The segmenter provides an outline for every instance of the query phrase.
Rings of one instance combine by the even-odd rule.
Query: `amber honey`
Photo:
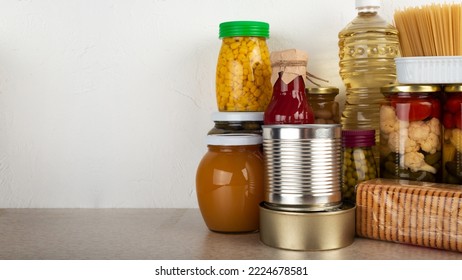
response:
[[[196,188],[199,207],[203,218],[208,228],[213,231],[233,233],[242,232],[252,232],[259,229],[259,203],[263,201],[263,159],[261,151],[261,136],[255,135],[238,135],[229,134],[225,135],[208,135],[208,151],[202,159],[198,167],[196,177]]]

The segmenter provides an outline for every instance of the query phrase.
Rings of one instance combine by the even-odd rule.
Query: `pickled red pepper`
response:
[[[305,82],[307,58],[307,54],[299,50],[293,49],[284,51],[271,53],[271,60],[273,63],[272,75],[273,89],[273,95],[264,116],[264,124],[310,124],[314,123],[314,116],[313,111],[306,99],[305,90]]]

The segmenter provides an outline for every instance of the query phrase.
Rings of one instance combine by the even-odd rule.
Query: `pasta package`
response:
[[[458,185],[432,183],[391,179],[375,179],[358,183],[356,191],[356,234],[361,237],[441,249],[462,252],[462,186]]]

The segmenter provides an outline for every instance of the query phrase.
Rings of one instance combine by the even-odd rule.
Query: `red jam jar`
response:
[[[202,216],[207,226],[211,231],[227,233],[253,232],[259,230],[259,205],[263,200],[263,189],[264,171],[263,156],[261,150],[262,136],[249,134],[225,134],[221,135],[207,135],[208,150],[199,164],[196,175],[196,189],[199,206]]]
[[[453,184],[462,184],[462,85],[448,85],[444,87],[445,97],[443,120],[444,135],[443,140],[443,182]]]
[[[435,85],[393,85],[380,89],[388,101],[380,107],[380,176],[386,178],[405,179],[419,181],[442,182],[442,136],[441,109],[439,97],[440,87]]]

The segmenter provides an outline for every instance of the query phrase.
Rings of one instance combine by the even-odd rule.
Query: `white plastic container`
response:
[[[395,58],[398,82],[404,84],[457,84],[462,83],[462,56],[424,56],[420,57],[407,57]]]

